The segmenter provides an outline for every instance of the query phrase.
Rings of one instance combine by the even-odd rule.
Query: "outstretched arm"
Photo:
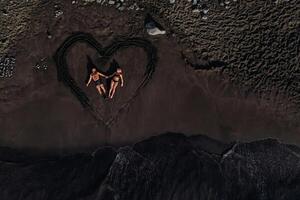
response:
[[[90,76],[88,83],[85,85],[88,87],[92,79],[92,76]]]
[[[98,71],[98,75],[104,77],[104,78],[108,78],[109,77],[105,75],[99,72]]]
[[[109,74],[108,78],[114,77],[113,76],[117,73],[114,73],[110,75]]]
[[[120,74],[121,83],[121,87],[125,86],[124,85],[124,81],[123,76],[124,75]]]

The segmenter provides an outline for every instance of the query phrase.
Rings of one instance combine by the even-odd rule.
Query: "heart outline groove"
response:
[[[60,46],[55,53],[54,58],[56,64],[58,81],[63,82],[64,85],[70,89],[72,93],[80,102],[83,107],[90,112],[90,113],[96,120],[104,125],[108,130],[115,121],[117,117],[122,111],[128,107],[144,86],[146,86],[155,71],[156,65],[158,59],[157,54],[157,50],[151,42],[143,38],[118,38],[113,40],[109,46],[103,47],[91,34],[79,32],[73,34],[66,39]],[[133,95],[122,105],[117,110],[116,114],[112,114],[112,115],[109,119],[105,121],[99,112],[91,102],[89,98],[82,89],[78,86],[76,82],[69,72],[67,61],[68,50],[77,43],[85,43],[94,49],[104,58],[103,62],[107,62],[115,53],[121,49],[125,49],[131,47],[138,47],[144,49],[147,55],[147,63],[145,67],[145,70],[142,81],[140,82]]]

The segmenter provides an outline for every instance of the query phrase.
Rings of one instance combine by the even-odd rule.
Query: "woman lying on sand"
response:
[[[111,82],[109,94],[109,98],[111,98],[112,99],[116,91],[116,89],[119,84],[119,82],[121,82],[120,85],[122,88],[124,84],[123,74],[122,70],[119,66],[119,68],[117,68],[116,72],[111,75],[110,77],[112,77]]]

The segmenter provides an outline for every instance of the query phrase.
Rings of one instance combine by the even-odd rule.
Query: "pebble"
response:
[[[152,36],[157,35],[162,35],[166,34],[166,31],[165,30],[161,30],[155,27],[156,28],[148,29],[147,30],[147,31],[149,35],[154,35]]]
[[[86,5],[89,3],[95,2],[102,5],[107,6],[113,6],[120,11],[122,11],[126,9],[129,10],[134,10],[138,11],[140,10],[144,10],[144,8],[138,6],[136,2],[134,3],[127,3],[129,4],[128,6],[125,0],[81,0],[85,3],[83,4]],[[176,0],[168,0],[171,2],[176,2]]]
[[[11,57],[0,57],[0,78],[9,78],[13,76],[13,72],[15,67],[15,58]]]
[[[206,14],[209,12],[209,9],[203,9],[203,13]]]
[[[48,39],[51,39],[52,37],[51,33],[48,31],[46,32]]]
[[[118,9],[121,11],[125,10],[125,7],[123,6],[119,7]]]
[[[41,60],[40,58],[40,61],[36,63],[33,67],[33,69],[38,70],[43,70],[44,71],[48,69],[48,64],[47,66],[46,58],[42,58]]]
[[[61,16],[62,14],[63,16],[63,11],[59,10],[58,10],[56,11],[55,12],[55,16],[56,18]]]

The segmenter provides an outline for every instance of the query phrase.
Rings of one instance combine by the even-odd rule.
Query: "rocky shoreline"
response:
[[[48,199],[55,200],[75,199],[86,200],[116,199],[120,200],[131,199],[216,199],[231,200],[236,199],[243,200],[254,199],[277,200],[295,200],[300,198],[300,147],[284,144],[272,139],[263,140],[247,143],[239,143],[227,144],[202,136],[187,137],[181,134],[174,134],[168,133],[148,139],[130,146],[126,146],[118,148],[102,147],[90,154],[85,153],[61,156],[29,156],[23,153],[18,153],[13,150],[1,149],[0,154],[0,195],[3,200],[25,199],[36,200]]]

